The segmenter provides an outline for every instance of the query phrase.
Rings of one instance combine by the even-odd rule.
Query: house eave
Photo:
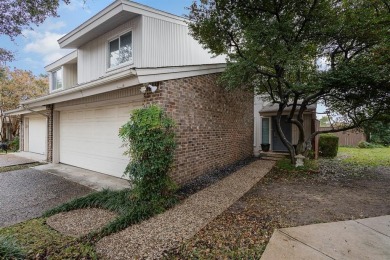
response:
[[[198,65],[174,67],[148,68],[130,68],[109,76],[79,85],[72,88],[57,92],[35,99],[22,102],[20,104],[29,107],[38,107],[90,96],[108,92],[120,89],[134,86],[146,83],[168,80],[195,76],[209,74],[219,73],[224,71],[226,64],[210,64],[208,65]]]
[[[77,50],[73,51],[59,59],[52,63],[44,67],[46,71],[46,72],[50,72],[66,64],[75,63],[77,63]]]
[[[85,22],[58,40],[58,42],[61,48],[77,48],[99,36],[111,30],[127,21],[132,19],[137,16],[142,15],[154,17],[164,20],[182,24],[186,24],[185,18],[174,15],[140,4],[130,1],[124,0],[120,0],[113,3]]]

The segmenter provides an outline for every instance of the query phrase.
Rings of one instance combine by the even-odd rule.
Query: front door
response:
[[[288,151],[288,150],[284,145],[281,140],[277,131],[276,122],[277,117],[275,116],[273,117],[272,118],[272,150],[275,151]],[[281,121],[281,127],[284,134],[287,139],[291,142],[292,138],[292,126],[291,124],[286,122],[287,118],[287,116],[282,116]]]

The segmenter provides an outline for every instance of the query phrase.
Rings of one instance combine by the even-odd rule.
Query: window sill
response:
[[[125,62],[127,63],[123,63],[114,67],[108,68],[106,69],[106,73],[109,73],[114,71],[117,70],[121,69],[128,66],[134,65],[134,62]]]

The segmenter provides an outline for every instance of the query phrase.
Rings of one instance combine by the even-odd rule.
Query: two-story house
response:
[[[128,0],[118,0],[58,40],[60,47],[75,50],[68,55],[45,67],[50,76],[50,94],[33,100],[23,101],[19,109],[8,114],[22,114],[20,150],[37,153],[45,154],[49,162],[66,164],[119,177],[121,177],[129,160],[123,153],[125,149],[118,135],[119,128],[129,120],[130,112],[134,109],[151,104],[159,104],[175,120],[178,145],[172,175],[177,182],[183,183],[205,172],[226,166],[253,154],[253,94],[241,91],[227,92],[217,85],[218,74],[225,69],[225,57],[214,57],[189,35],[187,22],[184,18],[164,12]]]

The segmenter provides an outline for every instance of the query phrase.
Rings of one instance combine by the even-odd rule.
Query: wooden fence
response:
[[[331,133],[339,137],[339,146],[357,146],[360,141],[365,141],[367,140],[365,135],[364,133],[354,129],[352,130],[345,131],[333,133]],[[333,128],[329,127],[319,127],[320,132],[321,131],[330,130]]]

